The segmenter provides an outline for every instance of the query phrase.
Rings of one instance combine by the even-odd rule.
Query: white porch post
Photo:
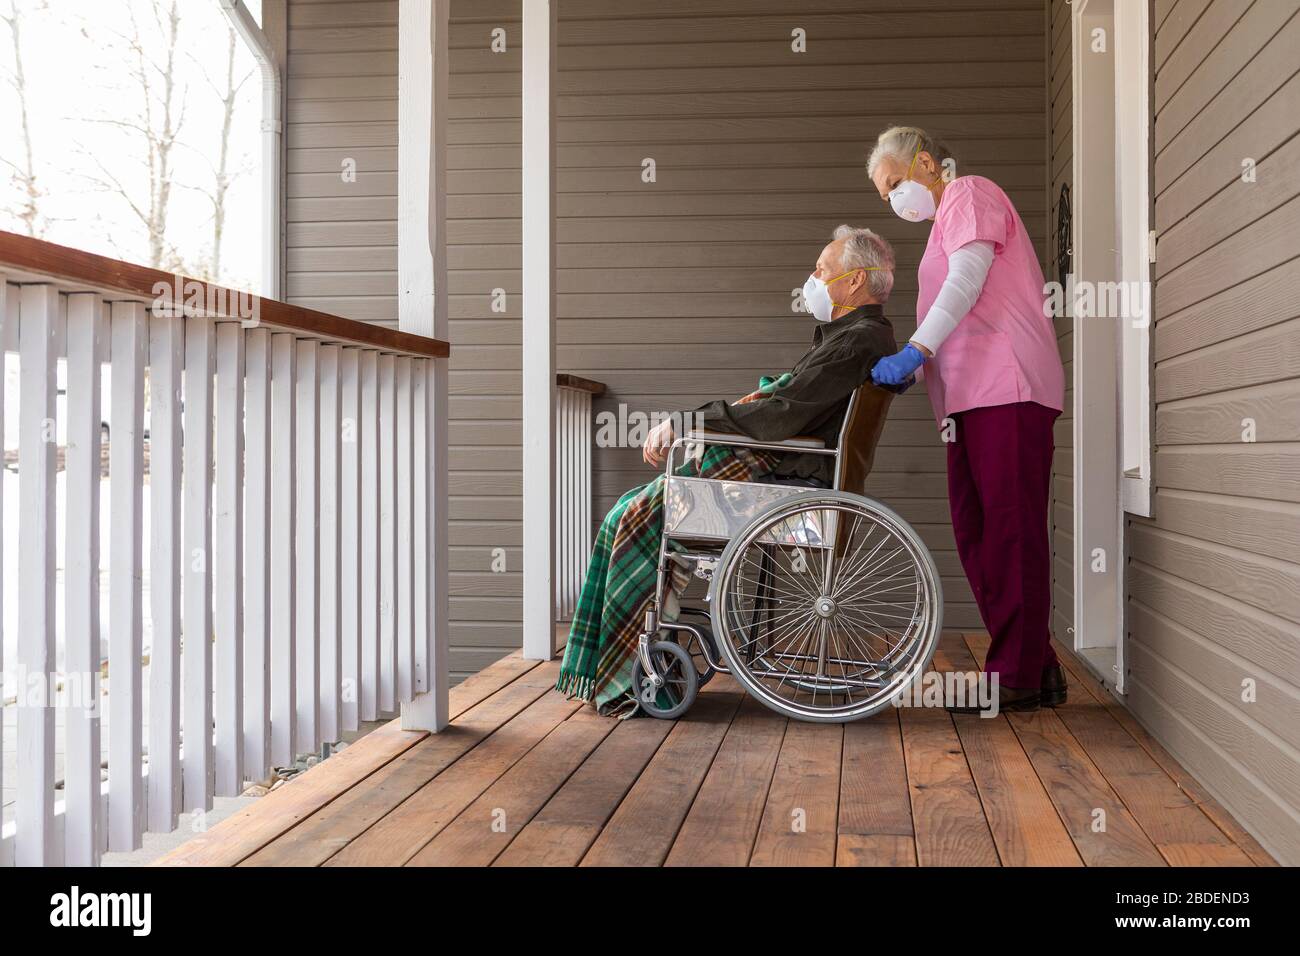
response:
[[[448,40],[450,0],[399,0],[399,215],[398,309],[401,330],[445,340],[449,340],[446,238],[446,125],[449,72]],[[448,360],[441,359],[429,361],[425,420],[428,433],[427,510],[429,557],[421,572],[428,575],[427,625],[416,621],[417,639],[427,641],[425,691],[401,707],[403,729],[439,731],[448,723],[448,580],[447,523],[448,501],[447,458]]]
[[[523,657],[544,660],[554,657],[554,504],[555,336],[555,119],[557,0],[532,0],[523,4],[522,41],[522,306],[523,642]]]

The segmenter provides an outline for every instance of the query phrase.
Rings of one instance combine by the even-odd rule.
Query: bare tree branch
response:
[[[187,4],[182,18],[180,0],[98,0],[115,6],[104,24],[99,16],[72,14],[68,27],[107,53],[88,65],[88,82],[111,93],[108,107],[88,109],[70,99],[67,119],[96,129],[50,164],[51,175],[75,178],[71,199],[80,191],[89,202],[73,219],[81,232],[92,230],[114,249],[128,245],[138,223],[146,249],[126,249],[123,256],[162,269],[182,266],[187,273],[218,279],[225,267],[224,242],[229,224],[231,187],[253,168],[237,137],[248,87],[257,72],[240,70],[238,34],[225,23],[225,44],[220,44],[220,27],[200,19],[195,8]],[[13,179],[24,204],[12,212],[34,236],[56,221],[35,202],[40,196],[33,157],[40,156],[27,121],[27,109],[39,89],[23,71],[21,27],[40,28],[35,9],[56,9],[44,0],[0,0],[0,19],[9,27],[14,48],[13,69],[0,68],[0,82],[16,90],[21,111],[0,141],[0,180]],[[203,196],[211,214],[193,214],[192,196]],[[205,39],[203,60],[189,48],[202,31]],[[102,205],[98,196],[111,196],[111,210],[102,215],[89,211]],[[180,209],[190,218],[183,231],[174,226]],[[212,108],[219,107],[222,120],[217,121]],[[22,37],[31,53],[31,35]]]
[[[177,257],[175,247],[167,241],[168,216],[173,185],[173,154],[184,126],[187,90],[178,80],[176,67],[181,19],[178,0],[150,0],[149,11],[152,22],[148,28],[163,38],[166,53],[160,60],[149,55],[144,33],[132,0],[123,0],[127,32],[115,34],[128,51],[127,74],[139,90],[139,112],[133,116],[88,119],[87,122],[114,127],[135,135],[143,141],[147,182],[147,202],[136,201],[127,185],[95,156],[88,155],[100,174],[85,176],[101,190],[117,194],[141,223],[146,233],[148,265],[160,268]]]
[[[15,67],[11,72],[10,81],[17,95],[19,105],[20,121],[19,125],[22,153],[22,165],[6,160],[16,170],[12,177],[24,196],[23,201],[16,215],[23,224],[28,236],[39,237],[44,235],[44,224],[37,205],[43,193],[37,183],[28,108],[26,80],[23,63],[21,36],[22,11],[16,0],[10,0],[8,16],[0,15],[8,27],[11,35]]]
[[[220,137],[219,158],[213,192],[211,197],[213,209],[212,258],[212,278],[220,278],[222,246],[226,215],[226,198],[232,179],[228,171],[230,138],[234,112],[238,94],[238,87],[235,82],[234,73],[237,38],[234,29],[227,28],[227,47],[225,92],[222,98],[223,118]]]

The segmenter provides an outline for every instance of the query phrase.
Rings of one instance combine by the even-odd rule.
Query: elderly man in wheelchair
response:
[[[808,310],[817,321],[811,346],[790,372],[761,380],[759,389],[734,402],[719,400],[669,418],[648,435],[642,457],[665,473],[623,495],[601,524],[564,655],[558,689],[594,704],[602,714],[675,718],[691,707],[700,686],[717,672],[730,673],[751,695],[786,716],[815,721],[851,721],[878,711],[929,666],[941,628],[942,597],[933,559],[912,528],[885,506],[862,495],[893,391],[871,384],[870,371],[878,359],[896,352],[895,336],[882,308],[893,286],[894,256],[889,244],[868,229],[839,226],[803,289]],[[686,607],[682,600],[693,577],[708,583],[703,607]]]

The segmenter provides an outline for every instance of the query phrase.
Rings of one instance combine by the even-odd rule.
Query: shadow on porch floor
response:
[[[394,721],[167,855],[162,865],[1090,865],[1274,865],[1273,859],[1057,644],[1070,673],[1070,702],[1058,709],[984,719],[919,708],[892,710],[849,725],[806,724],[782,718],[746,696],[730,678],[718,676],[705,687],[692,711],[678,722],[603,719],[551,689],[559,666],[507,657],[451,690],[452,725],[441,735],[403,732]],[[987,647],[988,635],[948,633],[934,662],[937,670],[973,670]]]

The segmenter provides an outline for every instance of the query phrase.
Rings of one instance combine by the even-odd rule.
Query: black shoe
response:
[[[1026,711],[1033,711],[1040,708],[1040,690],[1032,688],[1025,689],[1002,686],[998,688],[997,701],[997,712]],[[992,710],[992,706],[986,707],[977,702],[964,705],[949,704],[944,707],[947,711],[954,714],[983,714]]]
[[[1055,707],[1065,704],[1067,700],[1067,686],[1064,668],[1058,663],[1043,670],[1040,688],[1040,704],[1045,707]]]

